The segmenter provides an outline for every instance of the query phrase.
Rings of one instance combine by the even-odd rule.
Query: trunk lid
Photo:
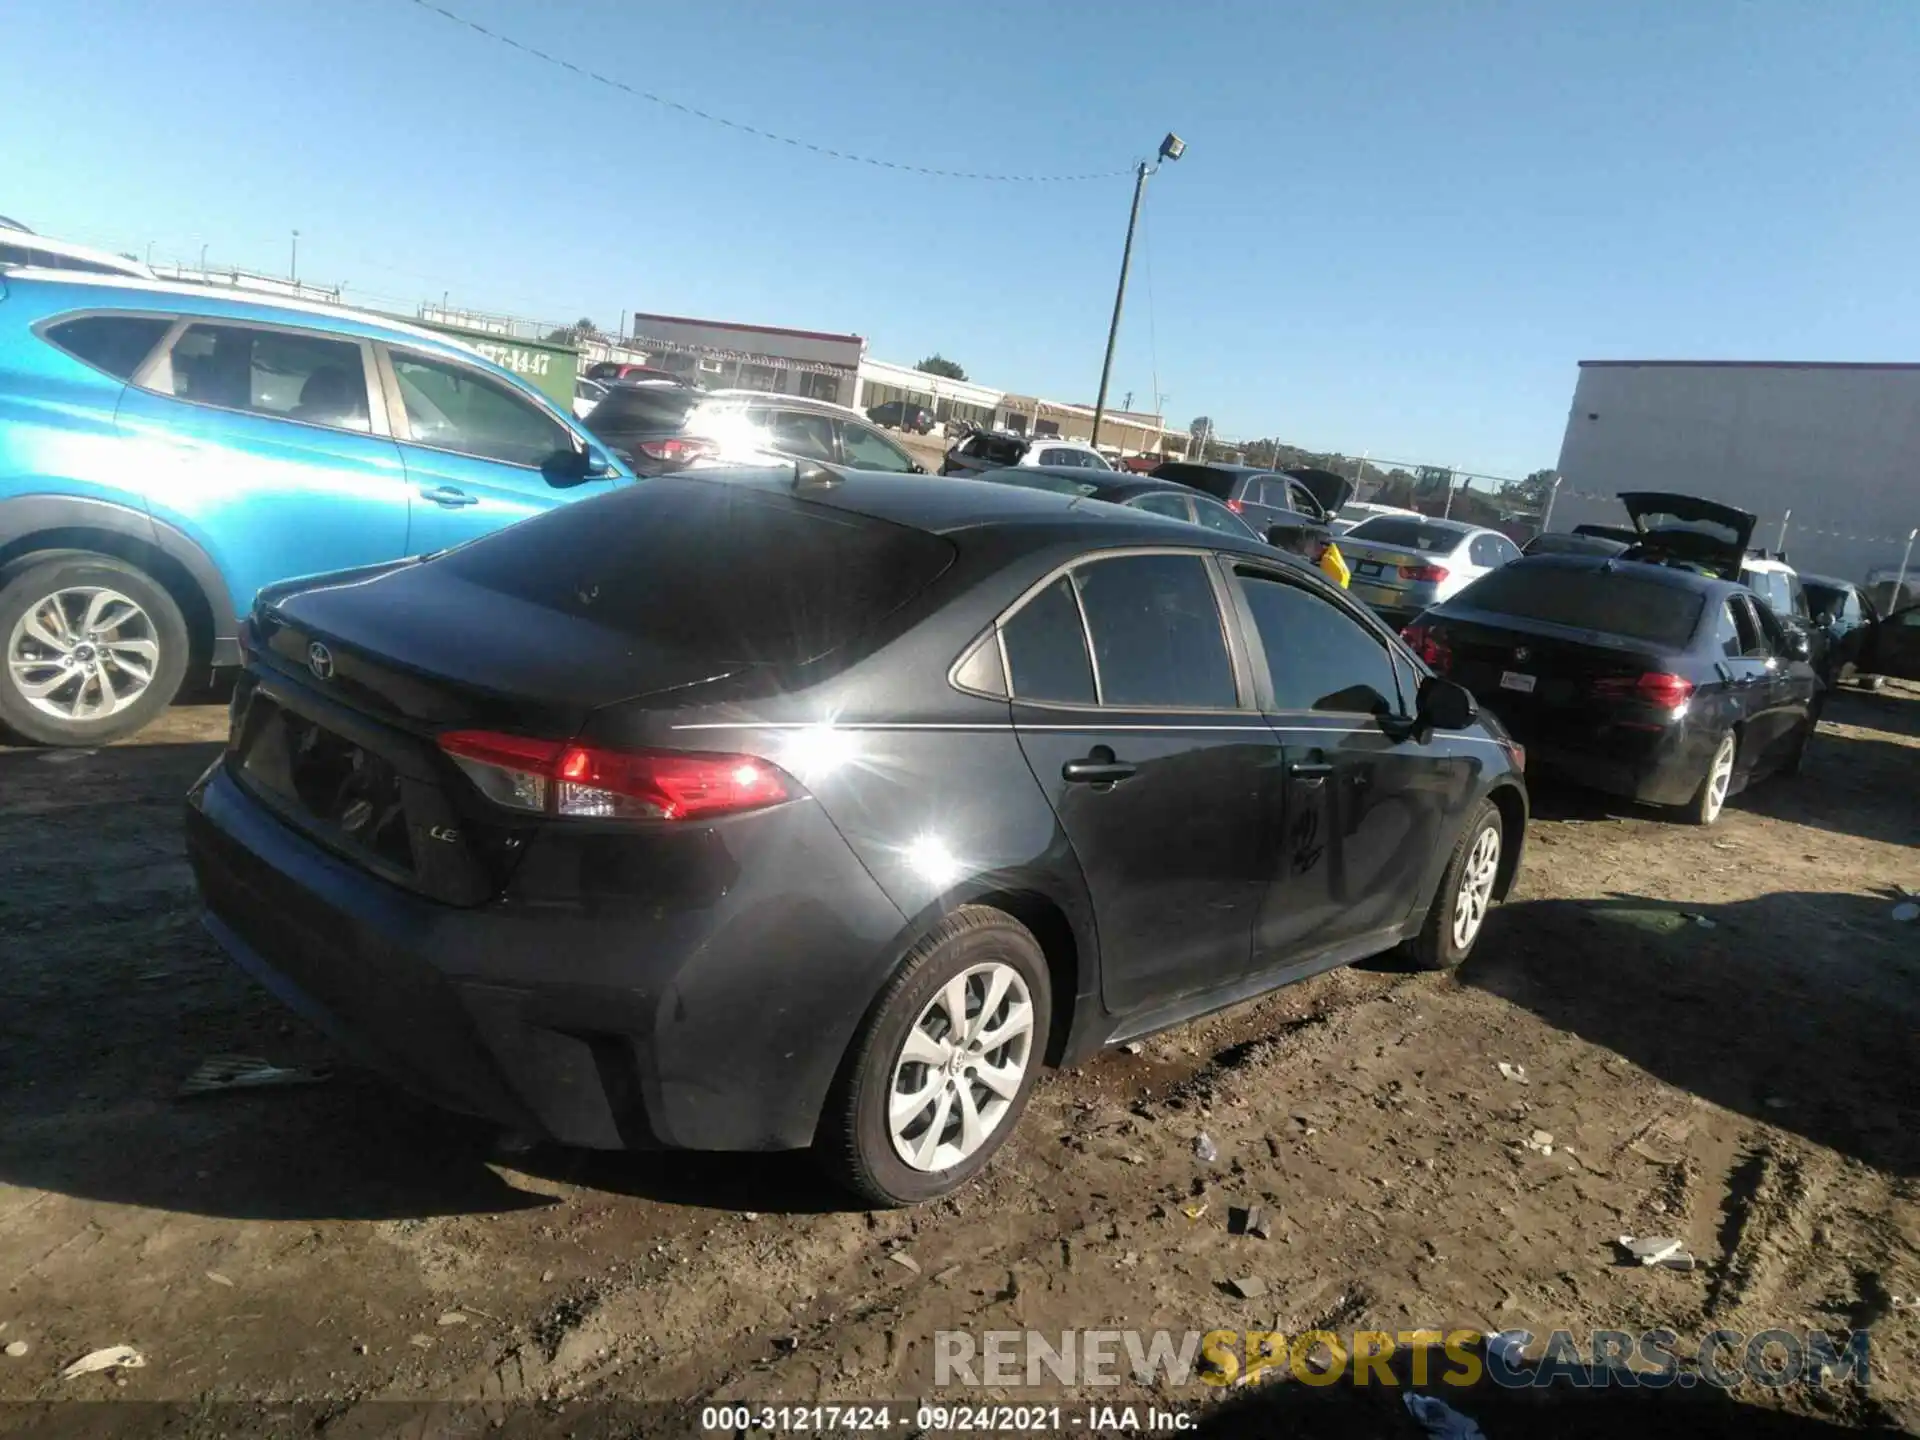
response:
[[[1618,496],[1631,518],[1643,558],[1705,566],[1724,578],[1737,579],[1758,519],[1754,514],[1699,497],[1667,492],[1623,492]]]
[[[1288,476],[1301,482],[1315,498],[1328,518],[1332,518],[1355,494],[1354,482],[1331,471],[1305,467],[1282,472]]]
[[[1536,743],[1548,728],[1563,732],[1574,724],[1585,730],[1617,718],[1638,716],[1648,708],[1634,696],[1632,685],[1643,675],[1671,669],[1672,654],[1644,641],[1574,627],[1463,608],[1456,603],[1428,613],[1409,631],[1430,665],[1437,652],[1445,676],[1465,686],[1524,743]]]

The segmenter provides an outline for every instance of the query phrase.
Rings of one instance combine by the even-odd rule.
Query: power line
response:
[[[1018,175],[948,170],[899,162],[844,151],[768,131],[638,88],[500,33],[428,0],[412,0],[419,7],[495,41],[588,80],[669,109],[740,132],[832,158],[870,166],[933,177],[996,182],[1038,184],[1081,182],[1132,174],[1132,166],[1100,172],[1059,175]]]

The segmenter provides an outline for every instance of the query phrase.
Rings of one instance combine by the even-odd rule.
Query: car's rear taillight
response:
[[[1667,709],[1677,708],[1690,700],[1695,688],[1693,682],[1680,675],[1667,672],[1648,672],[1635,676],[1611,676],[1598,678],[1591,683],[1591,693],[1598,698],[1636,701]]]
[[[1229,499],[1224,502],[1229,510],[1238,515],[1244,514],[1244,506],[1243,502],[1237,499]]]
[[[1445,580],[1450,573],[1447,567],[1433,564],[1416,563],[1412,564],[1403,563],[1397,566],[1397,575],[1401,580],[1419,582],[1440,582]]]
[[[683,465],[716,454],[719,446],[708,440],[685,437],[675,437],[662,440],[639,442],[635,448],[643,455],[656,462]]]
[[[1402,637],[1426,665],[1438,675],[1450,670],[1453,656],[1443,629],[1436,625],[1414,623],[1402,630]]]
[[[715,817],[766,807],[793,797],[792,783],[776,766],[752,756],[690,752],[628,751],[481,731],[458,731],[440,735],[439,744],[484,795],[502,806],[531,813],[574,818],[680,820]]]

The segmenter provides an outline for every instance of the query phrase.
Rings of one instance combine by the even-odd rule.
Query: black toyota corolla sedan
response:
[[[229,747],[190,792],[187,836],[210,930],[242,967],[394,1077],[448,1106],[575,1146],[756,1150],[813,1147],[869,1202],[906,1203],[942,1195],[978,1171],[1015,1124],[1039,1070],[1396,945],[1425,967],[1457,965],[1515,874],[1528,813],[1518,750],[1457,685],[1430,677],[1395,636],[1316,573],[1266,547],[1078,498],[997,485],[805,467],[665,477],[571,506],[436,556],[269,587],[248,620]]]
[[[1422,614],[1404,635],[1431,668],[1466,685],[1525,744],[1533,769],[1640,801],[1683,808],[1696,823],[1713,824],[1728,797],[1768,773],[1797,770],[1818,716],[1819,685],[1804,636],[1788,630],[1744,584],[1686,570],[1610,557],[1541,554],[1511,562]]]

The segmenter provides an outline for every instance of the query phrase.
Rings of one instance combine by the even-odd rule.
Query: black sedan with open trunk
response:
[[[922,1201],[975,1174],[1011,1129],[1044,1062],[1061,1062],[1397,945],[1417,964],[1447,968],[1464,958],[1518,865],[1528,809],[1516,751],[1459,686],[1427,675],[1395,636],[1318,574],[1262,545],[1093,501],[1006,486],[803,467],[661,478],[555,511],[441,555],[267,588],[250,619],[229,748],[190,792],[187,838],[210,929],[240,965],[390,1073],[447,1105],[578,1146],[817,1150],[870,1202]]]
[[[1817,721],[1820,687],[1803,637],[1786,630],[1743,584],[1657,564],[1572,555],[1540,555],[1511,562],[1422,614],[1403,634],[1430,667],[1468,687],[1526,748],[1531,768],[1646,803],[1683,807],[1696,823],[1712,824],[1729,796],[1772,771],[1796,771]]]

